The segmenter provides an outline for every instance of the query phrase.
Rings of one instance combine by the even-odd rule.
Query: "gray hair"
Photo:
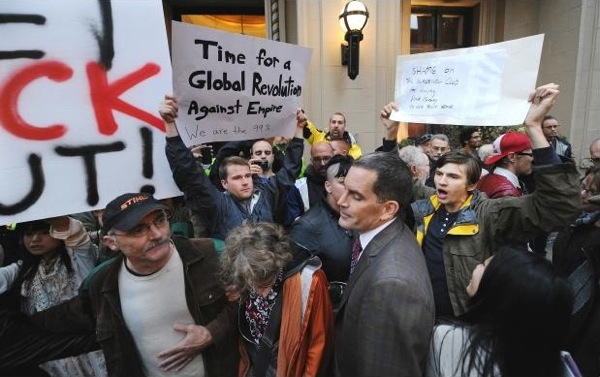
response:
[[[433,136],[432,134],[431,141],[433,141],[435,139],[441,140],[449,144],[449,139],[447,135],[443,134],[434,134]]]
[[[427,157],[422,150],[418,147],[409,145],[402,148],[398,151],[399,156],[409,167],[413,166],[417,166],[421,165],[421,161],[419,160],[423,157],[420,155],[424,155]]]
[[[483,163],[489,157],[494,154],[494,148],[493,144],[484,144],[479,147],[479,148],[477,152],[480,159]]]
[[[226,238],[224,251],[221,257],[222,279],[226,286],[231,288],[236,292],[242,295],[255,286],[266,282],[278,274],[292,258],[290,242],[285,232],[279,225],[265,222],[246,222],[232,230]]]

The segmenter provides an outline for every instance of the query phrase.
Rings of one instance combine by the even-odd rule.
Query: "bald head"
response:
[[[326,172],[326,168],[327,164],[333,155],[334,153],[333,148],[329,142],[324,141],[314,143],[311,149],[311,163],[316,172],[321,176],[325,176]]]
[[[337,140],[332,140],[329,142],[333,150],[334,155],[347,155],[350,149],[350,145],[349,144],[346,140],[342,139],[335,139]]]
[[[593,160],[596,165],[600,165],[600,138],[598,138],[592,142],[590,146],[590,158]]]

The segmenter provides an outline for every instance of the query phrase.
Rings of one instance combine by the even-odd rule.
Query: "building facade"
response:
[[[455,26],[459,24],[452,20],[464,16],[460,24],[463,32],[450,35],[450,46],[454,41],[455,47],[483,45],[544,33],[545,37],[537,84],[552,82],[560,84],[561,96],[553,112],[561,124],[560,133],[571,142],[578,165],[584,166],[584,158],[589,157],[589,143],[600,135],[600,2],[596,0],[488,0],[474,1],[452,0],[423,1],[407,0],[363,0],[369,11],[369,17],[360,46],[360,73],[354,81],[347,76],[347,68],[341,64],[340,44],[344,41],[344,33],[338,24],[338,16],[346,0],[265,0],[254,2],[254,13],[262,7],[265,17],[267,37],[312,48],[313,54],[302,105],[316,125],[326,126],[329,116],[336,111],[346,114],[348,128],[352,131],[365,151],[371,151],[380,145],[384,132],[378,118],[381,107],[393,99],[395,80],[396,55],[418,51],[447,48],[445,37],[437,30],[440,40],[432,41],[422,36],[415,35],[415,15],[433,14],[438,20],[438,27],[446,21]],[[214,11],[219,2],[208,0],[187,1],[179,0],[165,0],[167,18],[176,14],[183,4],[194,12],[201,12],[208,7]],[[252,1],[233,1],[231,6],[244,12],[242,4],[247,7]],[[409,127],[404,124],[399,137],[408,137]]]

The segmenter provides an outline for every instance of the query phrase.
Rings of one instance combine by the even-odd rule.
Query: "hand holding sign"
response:
[[[380,113],[380,119],[382,123],[386,129],[386,140],[395,140],[397,137],[397,135],[399,124],[400,123],[389,118],[393,112],[398,110],[397,106],[394,102],[390,102],[384,106]]]
[[[164,100],[161,104],[159,111],[160,116],[166,124],[174,124],[177,117],[178,110],[178,106],[174,96],[167,94]]]

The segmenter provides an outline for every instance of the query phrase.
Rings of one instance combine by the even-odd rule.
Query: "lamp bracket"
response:
[[[341,46],[341,65],[345,66],[348,64],[349,46],[346,44],[342,43]]]

